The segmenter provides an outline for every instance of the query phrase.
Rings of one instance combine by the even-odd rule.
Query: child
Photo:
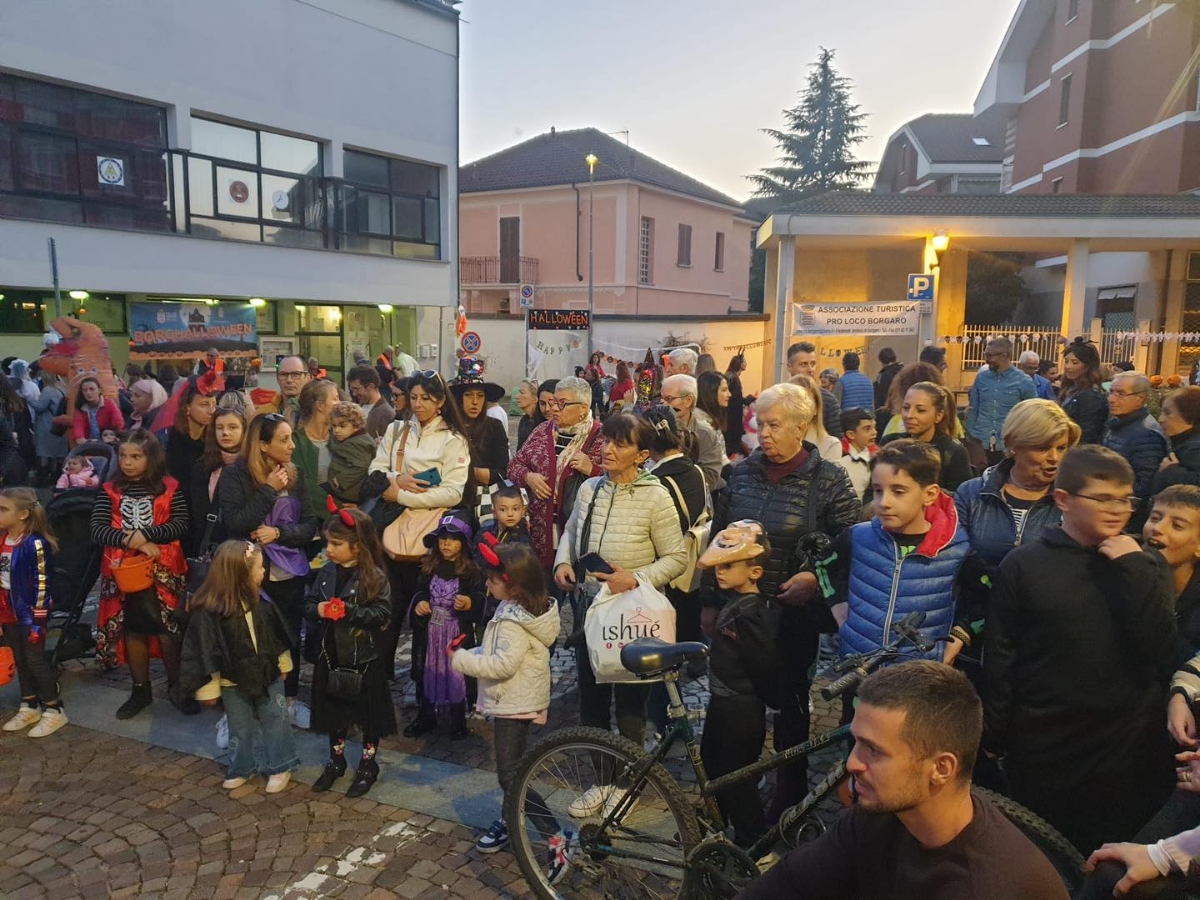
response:
[[[45,627],[51,603],[47,590],[51,553],[57,551],[57,543],[48,525],[45,511],[32,488],[15,487],[0,490],[0,531],[5,532],[0,548],[0,628],[3,632],[4,644],[13,650],[22,700],[18,712],[3,725],[4,732],[15,732],[32,725],[29,737],[47,737],[68,723],[60,701],[57,675],[45,651]]]
[[[372,521],[363,511],[342,509],[330,516],[324,527],[327,561],[306,595],[305,617],[318,636],[320,650],[313,674],[312,730],[329,734],[330,760],[312,787],[315,792],[327,791],[346,772],[345,743],[349,729],[355,725],[362,730],[362,754],[347,797],[365,796],[380,775],[376,756],[380,739],[396,733],[397,725],[388,682],[391,666],[380,660],[380,650],[391,613],[390,590],[384,567],[382,549]]]
[[[479,679],[479,710],[492,718],[498,780],[502,789],[507,790],[514,768],[525,753],[531,724],[545,725],[550,698],[550,649],[559,634],[560,624],[557,604],[549,597],[545,572],[531,548],[523,544],[478,545],[486,564],[488,592],[500,602],[479,649],[452,651],[451,664],[456,672]],[[550,843],[561,830],[540,796],[530,792],[526,809],[534,826]],[[497,819],[475,844],[482,853],[494,853],[509,845],[509,833],[504,819]],[[557,870],[560,854],[555,854],[549,875],[551,885],[565,874],[565,853]]]
[[[471,528],[458,512],[453,511],[443,516],[436,530],[423,539],[430,549],[422,565],[418,592],[414,595],[411,616],[413,628],[427,630],[426,649],[421,659],[414,647],[413,671],[418,685],[419,713],[403,732],[406,737],[417,737],[435,728],[437,706],[448,706],[450,710],[452,740],[466,737],[471,734],[466,725],[467,686],[463,675],[451,669],[445,651],[452,642],[463,636],[470,642],[474,625],[484,602],[485,590],[479,570],[470,557],[468,546],[472,538]]]
[[[757,585],[770,554],[770,544],[759,521],[742,520],[719,532],[697,562],[701,568],[714,568],[718,587],[729,598],[718,614],[713,630],[709,666],[710,699],[701,746],[702,759],[709,777],[714,779],[759,760],[766,734],[766,707],[779,708],[780,659],[778,649],[779,611],[760,595]],[[768,830],[757,786],[753,781],[745,781],[719,793],[717,799],[723,815],[734,826],[734,843],[748,848]]]
[[[871,461],[878,449],[875,445],[876,433],[876,425],[873,413],[861,408],[851,408],[841,412],[842,445],[843,456],[836,461],[846,470],[859,500],[865,503],[871,482]]]
[[[55,484],[55,490],[59,491],[71,488],[79,488],[94,487],[99,484],[99,480],[93,469],[90,460],[84,456],[68,457],[64,463],[64,471]]]
[[[229,727],[228,762],[222,787],[230,791],[242,786],[257,772],[267,776],[266,793],[283,792],[298,761],[283,689],[283,675],[293,667],[287,626],[275,605],[260,598],[265,571],[262,549],[244,540],[227,540],[216,549],[206,579],[190,601],[189,626],[184,640],[181,678],[184,689],[206,704],[222,700]],[[261,753],[255,753],[256,721],[262,735]]]
[[[106,428],[101,431],[101,440],[102,442],[111,446],[117,446],[120,441],[120,435],[117,430],[110,428]]]
[[[330,415],[333,438],[328,445],[330,457],[327,489],[339,504],[358,504],[367,472],[376,452],[376,443],[366,431],[366,419],[361,407],[355,403],[344,401],[336,403]]]
[[[166,474],[165,451],[153,433],[140,429],[128,432],[118,446],[118,470],[112,481],[104,484],[91,514],[90,529],[93,542],[103,547],[98,617],[96,656],[109,669],[127,661],[133,680],[131,698],[116,711],[119,719],[132,718],[152,702],[148,661],[153,654],[161,655],[166,669],[171,702],[186,713],[200,711],[193,697],[179,691],[180,623],[173,614],[185,585],[186,562],[179,540],[187,533],[189,521],[183,494],[175,480]],[[126,559],[135,562],[148,556],[152,561],[150,588],[126,594],[118,588],[113,571]]]
[[[507,543],[532,544],[525,518],[526,510],[525,496],[521,489],[506,481],[493,495],[493,519],[481,528],[477,538],[480,543],[475,562],[482,569],[486,569],[482,546],[493,547]],[[499,599],[488,594],[476,630],[477,644],[482,638],[483,630],[494,614]]]
[[[1154,553],[1143,551],[1132,537],[1121,534],[1132,513],[1134,474],[1128,462],[1113,451],[1089,444],[1067,451],[1058,468],[1053,497],[1063,522],[1011,551],[998,566],[989,600],[984,656],[984,748],[1004,756],[1013,798],[1050,822],[1085,854],[1103,842],[1128,840],[1159,808],[1174,784],[1168,736],[1162,725],[1162,700],[1179,656],[1172,593],[1166,565]]]

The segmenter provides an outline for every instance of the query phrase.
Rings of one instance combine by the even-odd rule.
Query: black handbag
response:
[[[345,700],[357,700],[361,694],[363,674],[356,669],[340,668],[330,668],[326,684],[326,694],[330,697]]]
[[[210,512],[206,517],[206,525],[199,548],[199,556],[186,558],[187,570],[185,585],[186,597],[194,596],[206,579],[214,554],[214,548],[212,544],[212,537],[214,529],[219,520],[219,514]]]

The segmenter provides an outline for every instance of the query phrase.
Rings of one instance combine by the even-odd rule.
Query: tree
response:
[[[998,325],[1013,324],[1023,304],[1030,300],[1031,293],[1021,274],[1022,270],[1028,262],[1022,253],[992,253],[972,252],[968,254],[965,311],[965,323],[973,325]]]
[[[828,191],[855,188],[869,175],[870,162],[854,159],[854,148],[866,139],[866,115],[851,99],[852,82],[832,66],[834,51],[821,47],[818,60],[810,66],[807,86],[801,93],[800,103],[783,113],[787,130],[762,129],[776,141],[780,154],[777,166],[763,169],[757,174],[747,176],[754,186],[754,196],[776,200],[776,207]]]

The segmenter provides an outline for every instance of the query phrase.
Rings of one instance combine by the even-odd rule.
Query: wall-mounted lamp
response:
[[[79,301],[86,301],[90,296],[87,291],[79,290],[73,290],[68,293],[68,295],[71,299]]]
[[[294,307],[295,311],[303,313],[306,312],[307,306],[299,304],[295,304]]]
[[[379,304],[378,307],[381,313],[388,314],[392,313],[394,310],[394,306],[391,304]]]
[[[934,267],[940,270],[942,257],[948,248],[950,241],[950,237],[947,231],[943,229],[935,232],[931,238],[930,243],[935,255],[935,260]]]
[[[328,315],[330,321],[337,322],[341,320],[342,316],[341,311],[336,308],[331,309]]]
[[[249,303],[252,307],[264,307],[266,304],[266,300],[262,298],[254,297],[256,298],[250,298]]]

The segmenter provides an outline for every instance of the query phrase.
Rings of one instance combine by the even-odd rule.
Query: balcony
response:
[[[493,256],[460,257],[460,283],[464,285],[485,286],[500,286],[539,283],[539,259],[527,257]]]

